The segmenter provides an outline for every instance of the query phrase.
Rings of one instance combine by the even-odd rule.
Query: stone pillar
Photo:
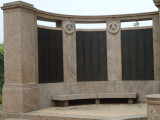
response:
[[[154,18],[153,19],[153,39],[154,55],[154,79],[156,80],[160,80],[160,62],[159,64],[160,49],[159,44],[160,46],[160,41],[159,37],[160,38],[159,34],[160,30],[159,23],[160,25],[160,0],[153,0],[155,4],[159,9],[159,16]],[[160,94],[153,94],[151,95],[146,95],[145,98],[146,96],[147,108],[147,120],[159,120],[160,118]]]
[[[37,26],[35,14],[33,5],[19,1],[18,2],[14,2],[5,4],[2,8],[4,13],[4,54],[5,76],[5,83],[3,89],[3,104],[2,117],[7,115],[8,114],[19,114],[36,110],[38,107],[38,91],[37,87],[38,77],[38,54],[37,50],[38,50],[37,44],[38,46],[37,39]]]
[[[160,80],[160,36],[159,32],[160,34],[159,20],[158,16],[154,18],[153,19],[153,44],[154,58],[154,80]]]
[[[64,82],[68,82],[68,81],[72,82],[77,81],[77,67],[76,50],[76,35],[75,22],[69,20],[65,20],[63,21],[62,21],[63,37],[63,61],[64,77]]]
[[[160,0],[153,0],[155,4],[155,6],[157,6],[159,10],[159,16],[158,16],[154,18],[153,19],[153,42],[154,56],[154,79],[156,80],[160,80],[160,60],[159,62],[160,56],[160,33],[159,35],[160,31],[160,25],[159,27],[160,21]]]
[[[155,5],[155,7],[156,5],[159,11],[159,19],[160,17],[160,0],[153,0],[153,1]],[[159,21],[160,23],[160,18]]]
[[[146,95],[147,109],[147,120],[160,120],[160,94],[154,94],[150,95]]]
[[[108,19],[107,22],[107,33],[106,31],[107,37],[107,58],[108,74],[108,79],[109,81],[118,80],[122,80],[122,68],[121,51],[121,32],[120,28],[121,24],[120,25],[120,20],[116,19]]]

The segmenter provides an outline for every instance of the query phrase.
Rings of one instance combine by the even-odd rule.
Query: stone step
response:
[[[31,120],[29,119],[17,118],[9,118],[7,119],[4,120]]]

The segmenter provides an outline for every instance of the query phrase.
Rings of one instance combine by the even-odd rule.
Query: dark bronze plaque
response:
[[[153,40],[152,29],[142,29],[140,30],[122,30],[121,34],[122,40],[122,76],[123,80],[154,80],[154,75],[153,52]]]
[[[38,51],[39,69],[39,83],[50,83],[59,82],[63,82],[63,63],[62,46],[62,31],[56,30],[50,30],[46,29],[38,28]]]
[[[99,32],[86,32],[78,31],[76,35],[77,45],[77,77],[78,81],[106,81],[107,79],[107,69],[106,44],[106,32],[101,31]]]

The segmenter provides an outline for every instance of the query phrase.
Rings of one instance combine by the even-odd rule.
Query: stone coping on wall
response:
[[[145,26],[143,27],[133,27],[121,28],[121,30],[137,30],[146,29],[150,29],[153,27],[151,26]],[[52,27],[41,25],[37,25],[38,28],[40,28],[52,30],[62,30],[62,28],[58,27]],[[76,31],[106,31],[107,29],[108,28],[104,29],[76,29]]]
[[[73,20],[77,23],[105,23],[107,19],[114,18],[114,19],[118,19],[122,22],[132,21],[149,20],[150,20],[154,17],[157,17],[158,15],[158,11],[154,12],[143,13],[129,14],[113,15],[109,15],[93,16],[89,16],[73,15],[69,15],[59,14],[47,12],[41,10],[35,9],[33,5],[20,1],[16,1],[18,2],[5,3],[2,8],[3,10],[16,8],[20,8],[29,9],[35,11],[36,16],[37,14],[37,18],[38,20],[51,21],[55,21],[57,22],[62,20],[66,20],[68,19]]]
[[[149,94],[151,95],[146,95],[146,98],[159,99],[160,99],[160,94]]]

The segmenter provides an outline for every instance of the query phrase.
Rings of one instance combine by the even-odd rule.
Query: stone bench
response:
[[[86,94],[71,94],[59,95],[55,95],[51,97],[51,100],[55,102],[55,104],[57,100],[59,104],[60,102],[59,106],[60,105],[65,107],[69,105],[69,100],[79,100],[83,99],[81,100],[86,99],[95,99],[95,103],[98,104],[100,104],[100,99],[107,98],[126,98],[128,99],[128,103],[131,104],[133,103],[133,99],[135,99],[139,96],[138,95],[137,93],[90,93]]]

